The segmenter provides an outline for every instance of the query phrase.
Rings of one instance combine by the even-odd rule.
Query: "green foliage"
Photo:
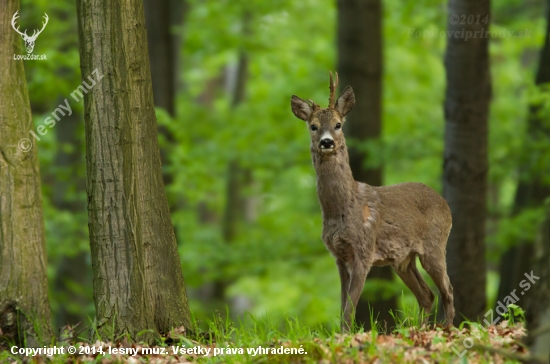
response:
[[[434,304],[434,311],[427,315],[418,305],[416,301],[412,302],[410,299],[406,299],[403,291],[401,294],[401,305],[402,309],[396,312],[390,311],[390,314],[396,324],[395,332],[399,332],[406,336],[410,334],[410,329],[425,330],[430,330],[429,326],[427,325],[429,320],[435,323],[439,306],[439,300],[437,295]]]
[[[244,299],[246,309],[257,314],[268,312],[275,315],[298,314],[308,324],[327,322],[338,312],[338,280],[335,267],[320,241],[321,222],[314,191],[314,172],[310,166],[307,135],[301,122],[294,119],[289,111],[288,98],[293,93],[320,102],[326,98],[326,70],[334,68],[334,9],[332,3],[318,5],[308,1],[249,8],[249,31],[243,30],[244,11],[239,1],[229,7],[224,3],[192,3],[183,32],[185,36],[183,55],[186,90],[178,102],[178,116],[173,120],[159,118],[177,136],[178,144],[173,151],[171,169],[176,172],[176,183],[170,187],[170,196],[184,195],[186,208],[173,213],[187,282],[192,286],[201,286],[213,280],[225,279],[233,282],[227,294],[234,299]],[[384,167],[386,184],[413,180],[423,182],[441,190],[441,160],[443,151],[445,71],[442,61],[446,38],[410,37],[410,30],[446,30],[445,1],[423,1],[408,4],[386,3],[384,13],[384,127],[382,140],[370,142],[363,146],[371,157],[365,164]],[[527,92],[532,84],[535,60],[522,61],[522,54],[539,51],[544,19],[531,13],[513,20],[495,13],[494,29],[516,31],[529,27],[533,37],[521,39],[491,39],[494,98],[491,111],[490,158],[490,181],[497,198],[491,209],[501,211],[501,219],[509,211],[518,176],[516,172],[523,145],[529,98]],[[256,220],[241,225],[237,241],[225,245],[219,226],[225,204],[227,162],[234,159],[253,172],[254,188],[245,192],[256,198]],[[239,53],[245,51],[250,61],[245,101],[236,108],[231,107],[231,90],[220,86],[212,90],[212,82],[224,78],[224,69],[236,64]],[[493,260],[516,236],[508,228],[530,234],[537,221],[534,213],[527,223],[500,223],[489,237]],[[374,281],[366,286],[365,297],[374,297],[404,290],[410,303],[415,300],[399,281],[388,287]],[[202,223],[196,211],[204,204],[215,222]],[[206,94],[213,99],[208,104],[200,100]],[[192,307],[198,309],[205,305],[192,301]]]
[[[398,2],[385,4],[384,17],[384,57],[383,144],[383,164],[385,172],[384,183],[391,184],[408,181],[424,182],[441,192],[441,160],[443,152],[443,142],[444,120],[443,116],[444,84],[445,75],[442,60],[446,39],[432,38],[417,38],[409,36],[411,31],[438,30],[445,30],[445,14],[442,10],[446,2],[440,1],[422,1],[402,7]]]
[[[163,168],[174,179],[167,189],[192,311],[199,321],[211,316],[212,309],[231,304],[233,313],[268,314],[275,322],[296,316],[308,327],[331,327],[338,325],[339,283],[336,266],[320,239],[322,224],[315,189],[315,176],[309,156],[309,139],[304,123],[293,117],[288,102],[292,93],[324,105],[327,98],[328,70],[335,70],[336,2],[326,0],[282,1],[189,1],[184,24],[173,29],[183,36],[180,70],[183,87],[178,94],[175,117],[157,109],[158,124],[168,129],[175,142],[159,139],[169,159]],[[423,0],[414,2],[384,2],[383,138],[361,146],[371,155],[364,165],[383,167],[385,185],[411,180],[426,183],[441,192],[441,172],[444,138],[445,69],[443,63],[446,41],[445,37],[414,37],[415,31],[444,31],[448,20],[445,0]],[[493,98],[491,106],[489,145],[490,216],[487,241],[490,261],[494,263],[506,247],[532,238],[543,215],[541,209],[530,209],[510,218],[517,180],[545,174],[550,161],[548,138],[529,135],[526,124],[530,104],[537,104],[548,122],[548,87],[535,88],[533,80],[539,50],[544,38],[544,20],[537,1],[528,6],[516,0],[494,3],[491,30],[529,31],[532,36],[519,39],[490,39]],[[75,143],[59,143],[57,136],[66,125],[63,119],[37,144],[41,166],[52,308],[55,314],[63,307],[84,317],[94,315],[90,281],[85,285],[68,282],[67,287],[87,304],[74,301],[70,295],[55,288],[53,282],[63,278],[59,268],[64,259],[82,254],[89,256],[85,186],[76,182],[85,180],[83,120],[81,115]],[[72,1],[22,0],[21,22],[24,28],[40,27],[44,11],[50,16],[49,24],[36,43],[35,54],[47,54],[48,61],[25,62],[34,121],[38,126],[80,83],[75,7]],[[251,183],[243,192],[249,203],[250,217],[239,223],[236,239],[229,244],[224,241],[221,227],[227,196],[227,165],[234,160],[251,173]],[[375,281],[366,286],[365,297],[378,297],[404,291],[402,310],[417,303],[407,288],[398,280],[390,286]],[[232,106],[235,68],[242,53],[250,59],[244,100],[237,107]],[[225,301],[212,304],[212,282],[230,282]],[[75,150],[82,156],[74,166],[60,168],[57,155]],[[56,196],[78,208],[70,210],[59,206]],[[71,102],[74,111],[83,114],[83,103]],[[262,326],[263,341],[274,328]],[[256,327],[264,325],[244,318],[242,323]],[[518,165],[528,166],[523,177],[518,174]],[[295,327],[296,335],[307,335]]]
[[[514,324],[517,319],[514,317],[516,317],[520,318],[518,322],[525,322],[525,311],[520,307],[514,304],[511,304],[507,306],[508,310],[504,315],[502,315],[504,319],[508,321],[512,324]]]
[[[514,216],[501,219],[501,226],[494,239],[500,243],[496,246],[504,252],[505,249],[526,241],[534,241],[540,227],[545,217],[545,207],[524,209],[522,212]],[[498,251],[494,254],[499,256]]]
[[[180,250],[187,283],[191,286],[200,286],[218,279],[234,282],[228,291],[229,298],[245,297],[250,303],[249,310],[255,313],[271,312],[278,317],[290,313],[310,312],[309,323],[327,322],[338,314],[338,272],[320,240],[321,217],[315,194],[315,179],[309,156],[308,137],[303,123],[291,117],[289,103],[290,93],[301,93],[317,100],[325,99],[325,74],[316,73],[320,62],[329,69],[335,55],[331,42],[334,31],[334,10],[332,4],[306,1],[298,3],[243,4],[222,2],[192,3],[185,21],[184,78],[187,88],[178,103],[178,116],[173,120],[164,115],[159,118],[159,123],[170,129],[178,142],[171,150],[171,163],[166,170],[175,172],[175,183],[168,187],[170,196],[177,196],[185,201],[185,208],[174,212],[172,216],[181,245]],[[253,185],[243,192],[254,199],[254,217],[240,226],[237,239],[229,245],[223,241],[220,224],[225,205],[227,163],[237,159],[241,166],[252,171]],[[250,58],[245,101],[235,108],[231,107],[232,93],[222,87],[209,91],[209,84],[233,67],[242,51]],[[203,206],[213,217],[214,223],[202,223],[197,212]],[[296,38],[295,34],[317,34],[312,43]],[[202,95],[209,92],[215,95],[209,104],[200,101]],[[250,29],[245,33],[242,22],[246,12]],[[314,7],[319,10],[304,19],[301,15]],[[191,300],[192,309],[203,305]],[[319,285],[318,279],[332,283]],[[319,87],[311,87],[312,78]],[[329,273],[318,277],[320,270]]]

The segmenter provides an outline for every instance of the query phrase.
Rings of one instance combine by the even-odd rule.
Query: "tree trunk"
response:
[[[13,54],[22,54],[21,37],[11,28],[11,17],[21,7],[18,0],[0,1],[0,248],[0,322],[2,326],[3,336],[0,341],[11,341],[17,345],[38,346],[49,341],[52,335],[46,266],[45,238],[37,147],[31,144],[29,131],[34,129],[31,113],[23,61],[13,59]]]
[[[353,88],[357,101],[352,113],[346,117],[347,121],[344,125],[344,129],[349,145],[350,166],[356,180],[379,186],[382,182],[382,168],[365,168],[365,162],[368,156],[360,145],[368,141],[374,141],[379,139],[381,135],[382,117],[382,78],[383,72],[382,49],[382,9],[381,0],[338,0],[338,24],[337,43],[338,55],[337,66],[339,77],[339,84],[343,87],[350,84]]]
[[[148,43],[148,49],[151,72],[153,92],[155,106],[165,109],[170,116],[175,117],[175,104],[179,80],[179,46],[181,42],[181,37],[173,32],[172,27],[179,25],[182,21],[186,6],[186,1],[164,0],[144,0],[144,9],[146,20]],[[170,145],[176,144],[175,139],[166,127],[160,126],[158,131]],[[164,165],[168,164],[169,147],[161,147],[161,160]],[[163,172],[163,183],[167,186],[173,183],[173,176],[167,172]],[[170,209],[175,211],[177,203],[171,203]]]
[[[149,58],[150,62],[153,92],[155,106],[163,108],[173,117],[175,113],[175,101],[177,73],[175,73],[175,62],[174,49],[173,45],[175,36],[171,33],[171,26],[174,25],[171,20],[171,0],[144,0],[144,6],[147,29]]]
[[[347,117],[347,122],[344,126],[349,146],[350,166],[355,179],[376,186],[382,185],[382,167],[370,168],[365,167],[365,161],[369,157],[362,146],[368,141],[375,141],[380,138],[382,121],[382,77],[383,73],[382,50],[382,9],[381,0],[338,0],[338,29],[337,34],[338,56],[337,67],[341,86],[352,85],[357,99],[355,109]],[[368,330],[370,329],[370,311],[385,330],[393,325],[393,319],[389,313],[390,310],[397,311],[396,296],[387,299],[372,297],[368,300],[361,297],[356,308],[356,322]],[[367,282],[377,279],[388,281],[393,281],[393,273],[390,266],[384,267],[373,267],[367,276]]]
[[[155,106],[163,108],[172,116],[175,116],[175,103],[178,89],[181,89],[180,80],[180,69],[181,61],[179,56],[181,45],[181,34],[175,32],[174,27],[182,25],[187,11],[187,2],[180,0],[162,0],[158,1],[148,0],[144,0],[144,9],[147,29],[149,57],[150,63]]]
[[[498,296],[499,301],[509,294],[521,281],[525,272],[532,270],[533,241],[522,241],[508,249],[501,258],[500,267],[500,282]],[[545,200],[550,194],[550,187],[545,181],[547,170],[541,170],[536,174],[527,172],[534,169],[523,163],[520,167],[520,179],[516,191],[513,214],[520,214],[524,209],[543,206]],[[527,133],[527,139],[524,143],[525,147],[525,154],[529,156],[529,160],[539,161],[534,157],[541,151],[533,151],[529,149],[532,145],[540,145],[539,141],[550,138],[550,130],[545,119],[549,116],[541,115],[543,105],[531,104],[529,110]],[[535,84],[540,87],[545,84],[550,85],[550,1],[547,6],[548,15],[546,37],[545,42],[541,50]]]
[[[92,256],[94,296],[99,333],[105,337],[115,339],[127,333],[134,340],[151,340],[159,333],[165,333],[174,327],[191,327],[187,297],[162,177],[147,46],[143,2],[136,0],[113,2],[102,0],[77,2],[79,26],[81,69],[84,82],[95,84],[85,96],[85,119],[89,229]]]
[[[550,206],[548,207],[546,219],[541,228],[537,238],[533,245],[535,253],[532,257],[531,262],[531,269],[525,273],[530,274],[531,270],[535,276],[539,277],[531,287],[525,296],[525,302],[524,306],[526,313],[525,317],[528,335],[526,342],[530,348],[532,354],[539,359],[541,363],[548,363],[550,358],[550,251]]]
[[[181,63],[179,59],[179,54],[181,42],[181,36],[174,32],[173,27],[181,25],[187,11],[187,2],[175,0],[162,0],[158,1],[148,0],[144,0],[145,18],[147,28],[147,40],[149,56],[149,60],[151,65],[151,77],[153,81],[153,94],[156,107],[162,107],[172,116],[176,115],[175,105],[176,97],[179,87],[179,67]]]
[[[222,223],[222,235],[225,243],[230,244],[235,240],[238,234],[238,228],[244,219],[245,213],[246,202],[243,196],[243,190],[250,181],[246,176],[250,176],[250,172],[241,167],[238,160],[234,159],[229,162],[227,172],[226,195],[226,200]],[[232,100],[231,104],[232,108],[236,108],[244,100],[246,93],[246,84],[248,76],[248,69],[249,61],[246,53],[243,50],[240,55],[236,71],[236,80],[234,88],[232,91]],[[225,299],[225,291],[230,282],[229,280],[225,279],[215,283],[214,293],[214,297],[219,300]],[[245,23],[249,21],[245,15]]]
[[[456,312],[455,325],[459,324],[463,318],[475,321],[485,313],[486,305],[486,269],[484,244],[487,190],[488,155],[487,148],[489,107],[491,96],[491,85],[489,68],[488,37],[476,37],[472,39],[457,38],[453,36],[448,39],[445,61],[447,80],[446,98],[444,105],[446,123],[445,134],[444,167],[444,196],[449,204],[453,218],[453,227],[448,241],[447,250],[448,273],[454,289],[454,299]],[[449,0],[448,11],[449,16],[473,15],[488,19],[490,8],[490,0]],[[449,22],[448,30],[452,32],[470,31],[477,32],[488,29],[488,24],[481,23],[465,24]]]

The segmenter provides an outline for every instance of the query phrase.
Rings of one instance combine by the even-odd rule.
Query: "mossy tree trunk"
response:
[[[124,0],[116,2],[105,0],[77,1],[82,77],[86,82],[89,75],[96,83],[85,96],[85,120],[89,229],[93,271],[94,297],[99,333],[109,338],[116,338],[128,334],[132,339],[149,341],[174,327],[190,327],[190,316],[178,251],[163,183],[147,45],[143,2],[138,0]]]
[[[23,61],[13,59],[13,54],[22,54],[21,37],[11,28],[11,18],[20,7],[19,0],[1,0],[0,5],[0,317],[4,338],[21,345],[25,342],[27,346],[38,345],[49,342],[52,334],[46,268],[45,238],[37,147],[31,145],[29,130],[34,130]]]

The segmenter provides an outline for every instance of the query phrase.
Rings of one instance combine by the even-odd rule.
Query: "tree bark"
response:
[[[89,229],[92,258],[96,324],[101,335],[110,338],[128,334],[134,340],[151,340],[174,327],[191,327],[187,297],[162,177],[147,46],[143,2],[136,0],[113,2],[102,0],[77,2],[79,25],[81,68],[83,80],[89,83],[90,79],[97,82],[85,96],[85,119]]]
[[[463,318],[475,321],[485,313],[486,303],[486,269],[484,244],[486,211],[488,159],[487,147],[489,106],[491,97],[491,84],[489,68],[488,37],[476,37],[472,39],[457,38],[453,36],[448,39],[445,60],[447,84],[444,112],[446,121],[444,159],[444,196],[449,204],[453,218],[453,227],[448,241],[447,250],[448,273],[454,289],[454,299],[456,312],[455,325],[459,324]],[[474,15],[483,19],[490,14],[490,0],[449,0],[448,9],[449,16]],[[453,32],[468,31],[477,32],[488,29],[488,24],[465,24],[449,22],[448,30]]]
[[[181,34],[176,33],[173,28],[182,25],[187,11],[187,2],[180,0],[144,0],[144,8],[146,20],[149,56],[153,88],[154,101],[156,107],[164,108],[171,116],[175,116],[176,112],[175,103],[178,90],[181,88],[179,71],[181,62],[180,58],[181,38]]]
[[[173,32],[172,27],[181,24],[186,8],[186,2],[173,0],[144,0],[144,9],[147,29],[148,47],[154,100],[155,106],[165,109],[170,116],[174,117],[176,113],[175,101],[179,84],[179,48],[181,41],[181,37]],[[176,144],[175,139],[166,127],[159,126],[158,131],[170,145]],[[161,147],[161,160],[163,165],[168,164],[169,147]],[[168,186],[173,183],[173,175],[165,171],[163,175],[164,184]],[[176,210],[178,203],[171,203],[170,210]]]
[[[31,113],[23,60],[13,60],[13,54],[22,54],[21,37],[11,28],[11,19],[14,13],[20,9],[20,2],[16,0],[0,1],[0,252],[0,321],[3,333],[0,342],[11,340],[18,345],[36,346],[49,342],[52,334],[47,279],[44,223],[40,182],[39,164],[36,145],[32,146],[29,131],[34,129]]]
[[[365,168],[365,162],[368,156],[361,145],[370,140],[377,140],[381,137],[382,117],[382,78],[383,72],[382,49],[382,9],[381,0],[338,0],[338,15],[337,48],[338,52],[337,65],[339,77],[339,84],[343,87],[350,84],[353,88],[357,101],[353,110],[346,118],[344,129],[349,145],[350,166],[356,180],[379,186],[382,182],[382,168]]]
[[[175,37],[171,31],[171,27],[174,25],[172,21],[171,0],[144,0],[144,6],[147,29],[149,58],[150,62],[154,101],[155,106],[163,108],[173,117],[175,114],[175,100],[177,79],[177,75],[175,61],[175,49],[174,45]]]
[[[352,113],[348,116],[344,128],[349,146],[350,166],[355,179],[376,186],[382,185],[382,167],[371,168],[364,166],[368,156],[363,146],[369,141],[376,141],[381,137],[382,115],[382,78],[383,72],[382,49],[382,7],[381,0],[338,0],[338,25],[337,36],[338,56],[337,67],[341,86],[352,85],[357,101]],[[396,296],[386,299],[373,297],[368,300],[361,297],[356,310],[356,322],[368,330],[370,329],[370,310],[383,328],[388,329],[393,324],[393,319],[389,313],[390,310],[396,311],[397,305]],[[393,281],[393,273],[390,266],[384,267],[373,267],[367,276],[367,282],[377,279],[388,281]]]

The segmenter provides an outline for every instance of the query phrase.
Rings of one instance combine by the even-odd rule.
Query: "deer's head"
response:
[[[329,106],[326,108],[322,108],[310,100],[305,101],[294,95],[291,97],[291,105],[294,115],[298,118],[307,122],[310,131],[311,145],[313,150],[324,155],[331,155],[336,153],[339,149],[346,148],[346,145],[342,127],[345,121],[345,116],[351,111],[355,104],[355,98],[354,93],[351,87],[347,86],[335,102],[335,91],[338,84],[338,76],[336,73],[336,82],[333,82],[332,72],[330,74],[330,88]]]
[[[16,28],[16,20],[18,17],[18,11],[13,15],[11,24],[13,28],[17,33],[21,35],[25,43],[25,47],[28,53],[32,53],[36,40],[39,34],[43,31],[47,24],[49,19],[47,14],[44,15],[45,22],[44,22],[41,30],[34,30],[32,35],[30,36],[26,34],[27,30],[23,32],[19,31],[19,27]]]

